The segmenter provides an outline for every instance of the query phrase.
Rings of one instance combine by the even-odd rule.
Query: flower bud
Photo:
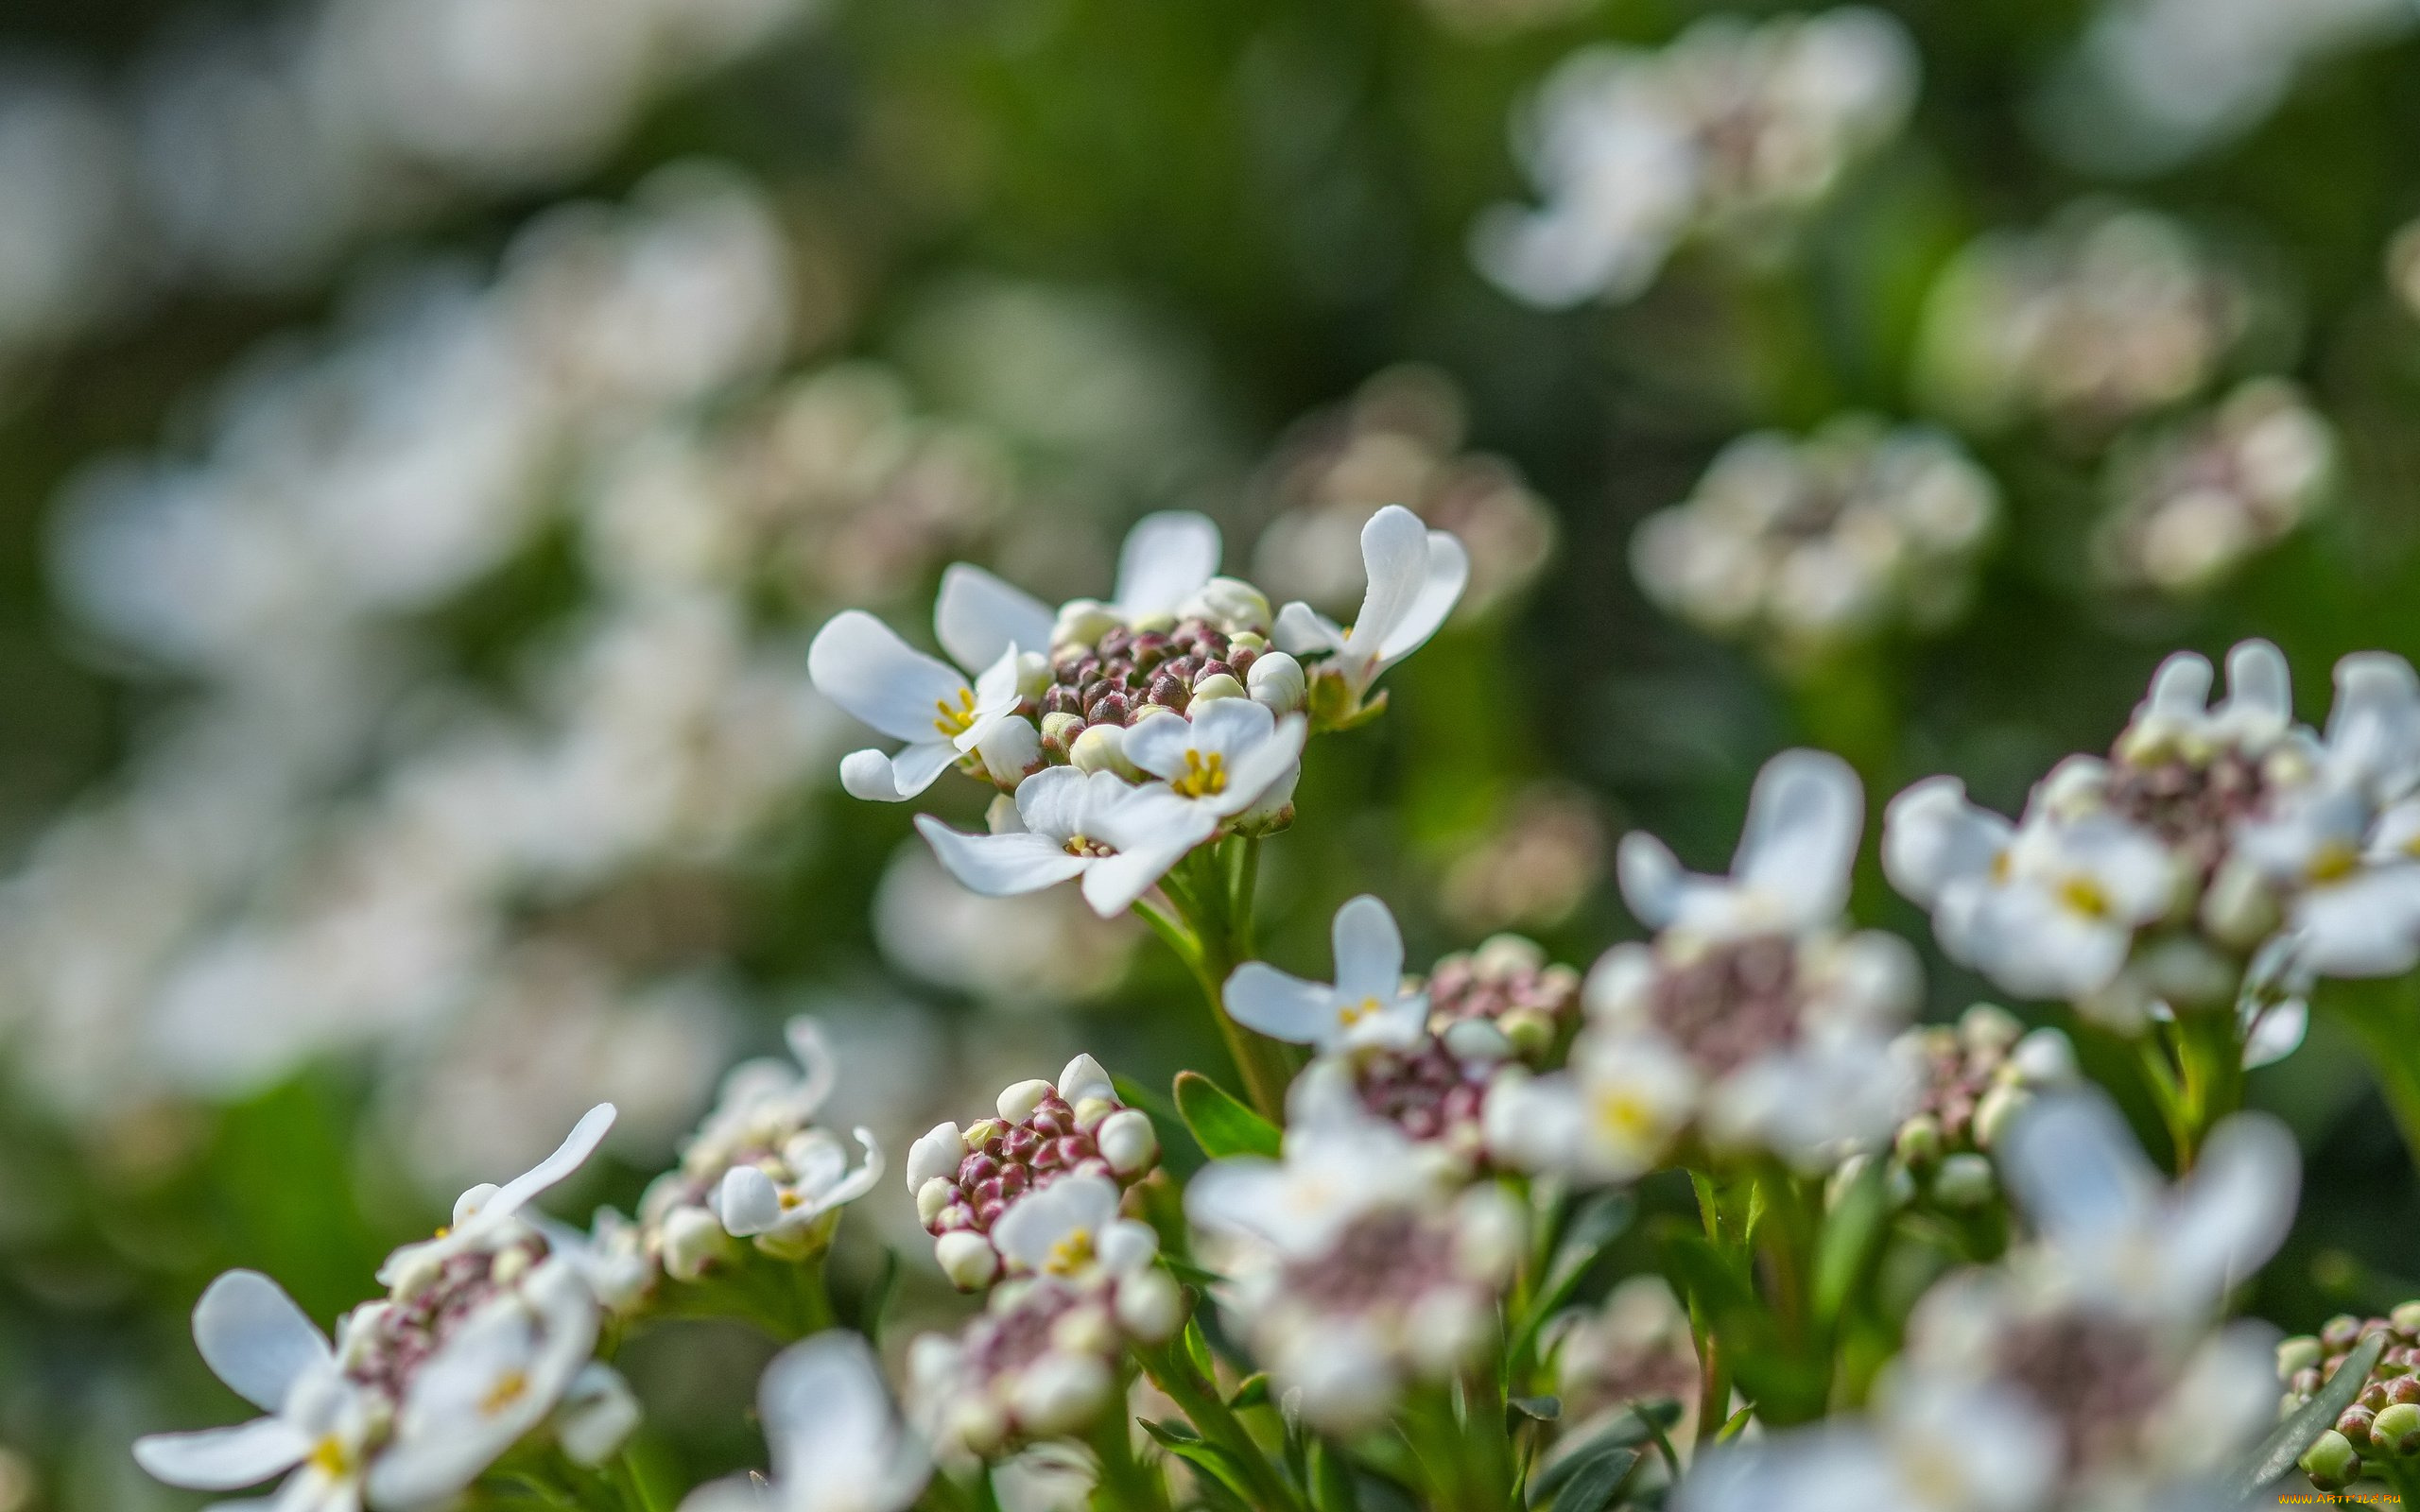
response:
[[[934,1126],[911,1145],[907,1161],[906,1180],[909,1191],[920,1195],[927,1183],[935,1178],[954,1176],[968,1150],[968,1144],[954,1123],[944,1122]]]
[[[2008,1064],[2017,1077],[2027,1085],[2037,1087],[2064,1085],[2077,1081],[2079,1074],[2072,1042],[2057,1028],[2040,1028],[2028,1034],[2013,1048]]]
[[[1017,690],[1021,697],[1028,701],[1038,701],[1053,682],[1053,670],[1049,658],[1036,649],[1021,649],[1017,659]]]
[[[1187,602],[1183,610],[1184,616],[1207,619],[1224,634],[1265,633],[1270,622],[1270,607],[1265,594],[1253,584],[1234,577],[1217,576],[1210,579]]]
[[[979,1398],[963,1398],[951,1403],[947,1409],[941,1435],[944,1442],[953,1442],[977,1457],[988,1457],[998,1450],[1006,1440],[1009,1429],[1007,1418],[996,1405]]]
[[[525,1247],[513,1246],[495,1253],[490,1263],[489,1278],[498,1287],[510,1287],[527,1272],[532,1263],[532,1253]]]
[[[1022,716],[1011,716],[1000,721],[976,747],[987,777],[999,787],[1013,789],[1026,776],[1043,766],[1042,742],[1033,722]]]
[[[2420,1405],[2405,1402],[2391,1404],[2378,1413],[2370,1430],[2374,1446],[2401,1458],[2420,1454]]]
[[[2318,1338],[2308,1335],[2289,1337],[2278,1344],[2276,1352],[2277,1369],[2280,1379],[2289,1379],[2300,1371],[2318,1367],[2325,1356]]]
[[[1115,1307],[1119,1326],[1132,1337],[1146,1344],[1159,1344],[1175,1335],[1184,1321],[1184,1297],[1174,1280],[1156,1266],[1122,1280],[1117,1287]]]
[[[957,1200],[959,1194],[954,1182],[946,1177],[933,1177],[916,1191],[916,1199],[919,1221],[929,1228],[943,1211]]]
[[[2390,1323],[2396,1332],[2408,1338],[2420,1338],[2420,1301],[2408,1301],[2395,1307],[2390,1314]]]
[[[2014,1119],[2032,1100],[2032,1093],[2020,1087],[2002,1084],[1989,1088],[1977,1107],[1973,1126],[1976,1144],[1986,1150],[1995,1148]]]
[[[982,1235],[964,1230],[954,1230],[941,1235],[935,1242],[935,1256],[940,1267],[954,1286],[962,1291],[974,1291],[987,1284],[997,1276],[999,1268],[998,1256],[989,1239]]]
[[[1992,1054],[2005,1053],[2026,1033],[2022,1022],[2005,1008],[1990,1002],[1971,1005],[1962,1015],[1957,1025],[1958,1036],[1967,1048]]]
[[[1063,756],[1069,753],[1073,742],[1086,727],[1081,714],[1064,712],[1053,712],[1043,714],[1040,730],[1041,743],[1046,749]]]
[[[1242,697],[1246,696],[1245,686],[1231,674],[1221,672],[1203,678],[1194,684],[1191,696],[1192,703],[1197,706],[1215,699]]]
[[[1556,1018],[1547,1010],[1525,1006],[1512,1009],[1504,1014],[1498,1024],[1514,1054],[1526,1060],[1538,1061],[1550,1053],[1560,1031]]]
[[[1052,647],[1073,644],[1088,646],[1097,643],[1103,634],[1120,625],[1119,617],[1106,606],[1094,599],[1074,599],[1063,605],[1057,615],[1052,633]]]
[[[666,1272],[678,1280],[692,1281],[699,1280],[713,1263],[730,1256],[734,1246],[718,1217],[703,1207],[686,1205],[674,1209],[663,1223],[663,1256]]]
[[[1256,657],[1247,675],[1249,696],[1280,716],[1302,708],[1305,699],[1306,679],[1301,663],[1288,653],[1274,651]]]
[[[2323,1491],[2332,1492],[2342,1489],[2352,1482],[2360,1468],[2358,1452],[2344,1435],[2333,1430],[2325,1432],[2304,1453],[2298,1463],[2314,1486]]]
[[[1023,829],[1023,820],[1016,808],[1012,793],[996,793],[986,808],[985,820],[987,833],[995,834],[1020,833]]]
[[[1047,1098],[1054,1095],[1054,1089],[1049,1082],[1037,1078],[1019,1082],[1004,1090],[997,1098],[996,1107],[1001,1121],[1011,1125],[1023,1123]]]
[[[1910,1167],[1928,1168],[1941,1160],[1944,1153],[1943,1133],[1938,1121],[1930,1115],[1920,1114],[1907,1120],[1899,1128],[1894,1143],[1894,1150],[1898,1159]]]
[[[1107,1366],[1096,1356],[1053,1351],[1033,1362],[1018,1379],[1012,1408],[1020,1426],[1031,1436],[1047,1437],[1072,1433],[1088,1425],[1107,1402],[1113,1384]]]
[[[1996,1190],[1996,1180],[1989,1160],[1979,1154],[1963,1152],[1945,1157],[1932,1180],[1933,1197],[1944,1206],[1959,1209],[1972,1209],[1981,1207],[1992,1199]]]
[[[1095,1136],[1100,1152],[1115,1175],[1129,1178],[1147,1169],[1158,1158],[1159,1150],[1155,1131],[1149,1117],[1138,1109],[1120,1109],[1100,1122]]]
[[[2366,1454],[2376,1452],[2372,1435],[2377,1415],[2369,1408],[2355,1405],[2345,1409],[2336,1421],[2334,1432],[2345,1439],[2356,1453]]]
[[[1119,1110],[1119,1105],[1108,1097],[1093,1096],[1075,1102],[1072,1109],[1077,1126],[1081,1132],[1092,1133],[1109,1116]]]
[[[1135,770],[1126,759],[1123,750],[1124,728],[1114,724],[1094,724],[1086,727],[1069,747],[1069,758],[1072,765],[1084,772],[1114,771],[1123,776],[1132,776]]]
[[[1503,1026],[1484,1019],[1464,1019],[1448,1025],[1440,1038],[1448,1053],[1458,1060],[1469,1063],[1493,1063],[1509,1058],[1514,1054],[1514,1042]]]
[[[1413,1304],[1405,1317],[1406,1342],[1412,1359],[1424,1372],[1433,1377],[1447,1377],[1487,1348],[1495,1316],[1474,1295],[1459,1287],[1429,1290]]]
[[[2214,939],[2239,949],[2249,949],[2273,933],[2280,918],[2273,887],[2259,868],[2242,857],[2230,857],[2218,870],[2200,905],[2201,922]]]

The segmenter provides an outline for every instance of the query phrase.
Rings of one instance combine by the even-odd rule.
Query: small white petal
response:
[[[1071,854],[1059,843],[1039,833],[970,834],[955,831],[930,815],[919,815],[915,823],[945,868],[963,885],[985,896],[1009,896],[1039,890],[1080,874],[1096,863],[1095,858]]]
[[[1172,614],[1218,573],[1222,543],[1218,526],[1203,515],[1189,511],[1164,511],[1146,516],[1132,527],[1122,545],[1116,577],[1115,609],[1128,623]]]
[[[295,1382],[310,1369],[326,1365],[332,1357],[329,1344],[293,1300],[270,1278],[251,1270],[232,1270],[215,1280],[197,1303],[192,1327],[199,1352],[218,1377],[246,1400],[270,1413],[281,1411]]]
[[[937,732],[937,717],[943,709],[956,709],[968,685],[964,677],[941,662],[918,652],[875,617],[855,609],[835,616],[816,635],[808,650],[809,678],[818,691],[857,719],[891,738],[911,742],[932,741]]]
[[[935,607],[935,638],[960,667],[975,671],[993,665],[1011,645],[1039,651],[1051,645],[1055,611],[1038,599],[977,566],[956,562],[944,571]]]
[[[1402,986],[1404,945],[1394,918],[1382,901],[1367,894],[1354,897],[1340,908],[1331,926],[1338,996],[1354,1002],[1372,997],[1389,1003],[1398,995]]]
[[[1224,984],[1223,1000],[1228,1014],[1239,1023],[1270,1038],[1294,1043],[1318,1044],[1335,1031],[1335,994],[1327,985],[1309,983],[1256,960],[1239,966]]]
[[[252,1485],[290,1469],[308,1454],[312,1445],[301,1429],[278,1418],[263,1418],[239,1426],[184,1434],[151,1435],[137,1440],[132,1449],[136,1463],[147,1473],[167,1484],[192,1489],[223,1490]]]

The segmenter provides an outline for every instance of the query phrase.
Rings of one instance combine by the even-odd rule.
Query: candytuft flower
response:
[[[1363,1046],[1409,1047],[1424,1036],[1428,1013],[1427,994],[1405,988],[1403,940],[1392,916],[1381,900],[1364,894],[1347,902],[1336,914],[1332,933],[1336,977],[1334,985],[1307,982],[1255,960],[1237,967],[1225,985],[1224,1001],[1228,1013],[1239,1023],[1275,1039],[1329,1049]]]
[[[1219,816],[1160,782],[1137,786],[1112,771],[1084,772],[1072,767],[1051,767],[1024,782],[1015,794],[1013,812],[1020,829],[979,836],[955,831],[930,816],[918,816],[917,827],[957,880],[978,893],[994,896],[1026,893],[1079,877],[1085,901],[1104,919],[1126,911],[1194,848],[1215,833]]]
[[[1300,600],[1287,604],[1277,616],[1274,638],[1279,648],[1303,660],[1315,677],[1333,676],[1340,683],[1340,706],[1329,721],[1349,717],[1361,709],[1369,690],[1387,669],[1424,644],[1447,619],[1466,584],[1469,569],[1468,556],[1451,534],[1430,530],[1409,509],[1391,505],[1378,510],[1362,528],[1361,542],[1367,586],[1359,610],[1350,627],[1340,627]]]
[[[916,1502],[932,1475],[925,1448],[900,1423],[871,1348],[860,1334],[835,1331],[819,1334],[785,1349],[767,1368],[758,1387],[759,1411],[771,1458],[770,1485],[754,1476],[735,1477],[702,1486],[681,1503],[681,1512],[903,1512]]]
[[[1306,732],[1305,721],[1297,713],[1280,719],[1266,707],[1247,697],[1230,696],[1203,702],[1197,698],[1192,718],[1149,718],[1130,730],[1123,743],[1124,759],[1145,773],[1161,780],[1173,794],[1222,821],[1246,813],[1278,789],[1289,796]]]
[[[896,802],[921,795],[947,766],[970,758],[1012,717],[1025,697],[1020,686],[1028,677],[1016,647],[1006,647],[973,679],[914,649],[873,616],[854,609],[836,616],[820,630],[808,648],[809,676],[818,691],[856,717],[906,747],[893,756],[870,748],[850,753],[841,765],[842,784],[853,797]]]

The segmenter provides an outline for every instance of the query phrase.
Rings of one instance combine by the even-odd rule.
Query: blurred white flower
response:
[[[817,1335],[783,1350],[767,1368],[758,1387],[759,1411],[772,1462],[769,1487],[752,1477],[735,1477],[700,1487],[681,1503],[682,1512],[903,1512],[916,1502],[932,1473],[926,1449],[900,1423],[872,1349],[858,1334],[835,1331]]]
[[[1225,1009],[1238,1023],[1272,1038],[1328,1050],[1364,1046],[1404,1049],[1425,1035],[1430,1006],[1426,993],[1405,984],[1403,938],[1391,912],[1376,897],[1363,895],[1348,901],[1334,917],[1332,938],[1336,981],[1332,984],[1305,982],[1257,960],[1238,966],[1223,987]]]
[[[1647,517],[1633,539],[1632,568],[1648,595],[1667,610],[1714,633],[1747,638],[1783,655],[1809,655],[1903,625],[1920,630],[1940,630],[1962,613],[1970,595],[1976,558],[1996,526],[2001,506],[1995,482],[1944,434],[1919,425],[1888,429],[1865,417],[1836,418],[1801,442],[1765,432],[1734,440],[1718,455],[1687,502]]]
[[[2098,562],[2104,576],[2122,585],[2143,585],[2169,594],[2191,594],[2217,585],[2252,557],[2290,534],[2323,505],[2333,472],[2335,442],[2332,428],[2290,382],[2260,378],[2238,387],[2213,410],[2117,456],[2110,470],[2111,508],[2095,536]]]
[[[1598,47],[1573,56],[1550,76],[1515,129],[1517,147],[1547,203],[1540,210],[1496,206],[1477,226],[1472,246],[1481,270],[1519,299],[1547,307],[1632,298],[1651,284],[1677,245],[1701,235],[1753,260],[1769,260],[1850,168],[1896,134],[1913,101],[1919,67],[1912,43],[1900,24],[1879,10],[1844,6],[1808,17],[1783,17],[1754,26],[1726,16],[1701,21],[1658,53]]]

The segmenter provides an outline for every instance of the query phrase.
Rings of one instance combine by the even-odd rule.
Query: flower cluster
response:
[[[912,1347],[909,1365],[911,1410],[933,1443],[948,1455],[992,1457],[1026,1442],[1079,1433],[1123,1398],[1127,1350],[1167,1342],[1184,1321],[1184,1302],[1173,1279],[1157,1263],[1159,1240],[1148,1225],[1119,1216],[1119,1188],[1106,1176],[1081,1170],[1016,1199],[991,1234],[1013,1276],[991,1290],[984,1312],[956,1334],[925,1334]]]
[[[1953,1025],[1929,1025],[1909,1030],[1902,1040],[1924,1069],[1916,1107],[1901,1123],[1893,1141],[1891,1178],[1905,1198],[1922,1197],[1939,1206],[1959,1211],[1981,1208],[1996,1194],[1997,1179],[1991,1158],[2012,1123],[2045,1092],[2070,1088],[2080,1079],[2071,1042],[2055,1027],[2028,1031],[2013,1014],[1994,1004],[1971,1005]]]
[[[2374,1333],[2386,1333],[2389,1342],[2362,1382],[2359,1395],[2304,1453],[2302,1467],[2321,1490],[2340,1490],[2361,1477],[2366,1460],[2395,1461],[2420,1452],[2420,1303],[2406,1302],[2382,1318],[2342,1314],[2328,1320],[2316,1335],[2300,1335],[2281,1341],[2276,1351],[2276,1376],[2285,1393],[2279,1411],[2289,1415],[2304,1406],[2332,1378],[2360,1343]]]
[[[523,1217],[525,1205],[584,1162],[614,1121],[610,1104],[593,1110],[549,1160],[505,1185],[475,1187],[457,1201],[453,1223],[434,1239],[399,1248],[378,1272],[390,1293],[346,1314],[332,1345],[274,1282],[253,1271],[231,1271],[215,1281],[197,1306],[193,1327],[199,1349],[228,1384],[270,1415],[237,1428],[148,1436],[136,1446],[138,1462],[169,1484],[222,1491],[293,1471],[280,1502],[298,1506],[367,1506],[389,1512],[446,1505],[523,1438],[545,1429],[575,1462],[593,1465],[612,1457],[637,1420],[637,1406],[618,1376],[595,1359],[601,1308],[579,1263],[555,1250],[543,1228]]]
[[[2331,477],[2335,446],[2331,427],[2289,382],[2260,378],[2243,384],[2209,412],[2115,456],[2110,472],[2112,502],[2096,541],[2101,572],[2114,582],[2181,594],[2204,591],[2221,580],[2251,556],[2290,535],[2324,503]]]
[[[1649,596],[1668,610],[1715,634],[1751,639],[1779,653],[1806,655],[1903,625],[1918,630],[1938,629],[1960,614],[1971,591],[1974,561],[1996,526],[2000,506],[1996,483],[1945,435],[1922,425],[1888,428],[1865,417],[1843,417],[1799,441],[1772,432],[1735,439],[1717,456],[1686,503],[1649,516],[1633,539],[1632,568]]]
[[[1122,1104],[1108,1075],[1091,1056],[1080,1054],[1063,1070],[1056,1083],[1028,1079],[1001,1091],[995,1116],[963,1127],[941,1123],[914,1143],[908,1160],[907,1181],[943,1272],[961,1289],[977,1290],[1003,1274],[1036,1268],[1004,1241],[1002,1224],[1026,1197],[1078,1177],[1129,1186],[1152,1171],[1160,1151],[1149,1116]]]
[[[2414,815],[2405,802],[2420,769],[2420,679],[2399,657],[2361,652],[2339,663],[2337,700],[2324,737],[2293,720],[2287,663],[2273,645],[2247,641],[2229,655],[2227,698],[2211,704],[2212,666],[2189,652],[2169,658],[2107,760],[2070,757],[2039,784],[2016,824],[1967,805],[1954,778],[1927,779],[1894,799],[1885,822],[1884,865],[1902,892],[1930,910],[1945,951],[2019,996],[2070,1000],[2104,1022],[2132,1029],[2161,1014],[2243,1006],[2248,1042],[2282,1054],[2301,1039],[2300,1000],[2242,997],[2257,951],[2279,939],[2296,969],[2334,976],[2395,975],[2420,958],[2419,875],[2407,844]]]
[[[1863,808],[1858,778],[1835,757],[1801,750],[1775,758],[1759,776],[1730,877],[1688,876],[1663,845],[1640,833],[1625,838],[1618,870],[1633,913],[1658,931],[1652,941],[1616,946],[1593,968],[1584,991],[1588,1022],[1571,1050],[1569,1069],[1533,1079],[1509,1078],[1493,1092],[1486,1113],[1493,1147],[1515,1165],[1569,1172],[1598,1180],[1628,1180],[1658,1166],[1692,1130],[1713,1151],[1768,1151],[1811,1173],[1886,1140],[1915,1097],[1917,1066],[1890,1038],[1913,1006],[1919,976],[1912,954],[1896,936],[1841,928]]]
[[[1350,1433],[1380,1422],[1415,1382],[1446,1383],[1480,1363],[1496,1332],[1496,1301],[1523,1247],[1523,1220],[1508,1195],[1492,1182],[1462,1186],[1453,1164],[1381,1123],[1340,1112],[1296,1123],[1287,1133],[1282,1160],[1240,1157],[1216,1162],[1196,1177],[1185,1193],[1187,1216],[1217,1247],[1230,1284],[1219,1294],[1281,1393],[1299,1393],[1304,1418],[1327,1432]]]
[[[2039,417],[2066,432],[2093,436],[2190,397],[2206,384],[2239,338],[2250,314],[2248,291],[2182,226],[2149,211],[2088,202],[2072,207],[2041,232],[1988,233],[1966,248],[1936,284],[1927,310],[1920,375],[1934,404],[1964,424],[1995,429]]]
[[[1624,301],[1650,286],[1678,245],[1700,236],[1755,260],[1768,256],[1857,163],[1895,135],[1913,101],[1918,68],[1912,43],[1897,22],[1877,10],[1848,7],[1752,26],[1725,16],[1701,21],[1658,53],[1596,48],[1566,60],[1547,80],[1515,131],[1529,172],[1548,202],[1540,209],[1498,206],[1478,224],[1473,244],[1480,267],[1507,291],[1530,303],[1563,307],[1597,298]]]
[[[1085,898],[1103,917],[1126,911],[1190,851],[1222,833],[1256,833],[1287,822],[1307,729],[1353,722],[1373,710],[1372,685],[1387,668],[1426,642],[1448,616],[1468,577],[1468,558],[1452,537],[1427,528],[1409,510],[1389,505],[1368,520],[1360,539],[1368,588],[1354,626],[1343,628],[1298,600],[1271,617],[1267,597],[1248,582],[1216,576],[1221,542],[1217,527],[1198,514],[1162,513],[1140,522],[1122,548],[1114,600],[1077,599],[1053,610],[981,569],[959,563],[945,574],[935,610],[935,635],[956,665],[918,653],[873,616],[851,610],[827,622],[809,648],[809,675],[824,696],[906,747],[895,754],[861,749],[842,762],[842,783],[857,798],[911,799],[955,765],[1014,799],[992,808],[993,833],[965,835],[926,816],[918,824],[946,867],[975,891],[1005,896],[1080,878]]]

